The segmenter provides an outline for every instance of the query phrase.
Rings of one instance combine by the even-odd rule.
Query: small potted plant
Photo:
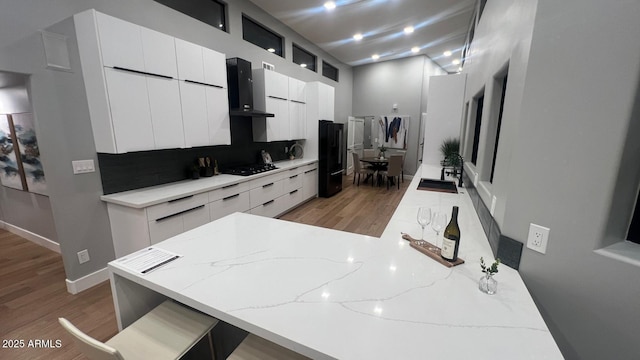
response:
[[[497,293],[497,281],[493,277],[494,274],[498,273],[498,265],[500,264],[500,260],[496,259],[491,266],[487,266],[484,262],[483,256],[480,259],[480,264],[482,271],[485,275],[479,280],[479,289],[483,292],[491,295]]]
[[[378,147],[380,158],[380,159],[384,159],[385,158],[385,154],[388,149],[383,145],[382,145]]]

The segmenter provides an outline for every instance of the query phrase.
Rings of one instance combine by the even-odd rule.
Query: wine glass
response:
[[[446,227],[447,223],[447,214],[443,212],[436,212],[433,214],[433,218],[431,222],[431,226],[434,231],[436,231],[436,236],[435,243],[436,247],[438,246],[438,242],[440,238],[440,231],[441,231]]]
[[[417,220],[418,224],[422,227],[421,239],[418,243],[418,245],[423,245],[424,243],[424,232],[425,228],[431,221],[431,209],[428,207],[421,207],[418,209],[417,216]]]

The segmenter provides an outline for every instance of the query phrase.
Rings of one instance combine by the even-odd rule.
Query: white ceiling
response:
[[[328,11],[323,5],[327,0],[249,0],[282,22],[344,63],[355,66],[374,62],[371,55],[380,54],[380,61],[416,55],[411,52],[412,47],[420,47],[420,54],[425,54],[449,72],[457,72],[458,66],[451,63],[454,58],[460,59],[462,49],[475,7],[476,0],[335,0],[337,7]],[[408,26],[413,26],[416,30],[411,34],[405,35],[403,29]],[[364,39],[357,41],[352,38],[355,33],[363,33]],[[454,53],[449,57],[443,56],[445,49]]]

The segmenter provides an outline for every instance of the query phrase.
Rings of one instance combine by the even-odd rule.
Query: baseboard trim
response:
[[[92,287],[97,285],[109,279],[109,273],[107,267],[101,269],[90,274],[84,276],[76,280],[72,280],[66,279],[67,291],[72,294],[77,294]]]
[[[27,230],[3,221],[0,221],[0,226],[10,232],[30,241],[53,251],[57,253],[61,253],[60,245],[56,242]]]

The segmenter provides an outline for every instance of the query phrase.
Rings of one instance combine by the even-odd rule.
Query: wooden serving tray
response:
[[[409,234],[402,233],[402,238],[406,240],[410,241],[411,247],[426,255],[441,264],[449,268],[455,266],[465,263],[459,256],[455,262],[450,262],[442,258],[440,253],[442,249],[428,242],[414,239]],[[430,248],[435,248],[435,250],[431,250]]]

